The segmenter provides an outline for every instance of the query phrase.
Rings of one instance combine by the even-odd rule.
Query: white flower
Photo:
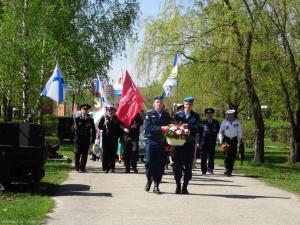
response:
[[[182,131],[181,130],[177,130],[176,133],[177,135],[181,135]]]
[[[176,130],[176,127],[170,127],[171,132],[172,131]]]
[[[187,133],[190,131],[188,129],[184,129],[184,132]]]

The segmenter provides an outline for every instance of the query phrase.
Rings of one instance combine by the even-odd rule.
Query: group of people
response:
[[[117,109],[112,105],[107,106],[107,113],[101,118],[97,129],[96,129],[93,118],[88,113],[91,106],[86,104],[80,105],[81,115],[75,118],[73,127],[75,131],[75,169],[80,172],[85,172],[89,146],[95,142],[96,137],[101,134],[102,146],[102,170],[107,174],[110,170],[113,174],[115,170],[116,157],[118,148],[118,141],[119,139],[123,147],[123,156],[126,169],[126,173],[129,173],[131,169],[136,173],[138,173],[137,167],[138,155],[138,145],[140,130],[140,128],[143,124],[143,120],[140,114],[135,115],[129,127],[125,127],[116,116]]]
[[[194,112],[192,109],[194,101],[193,97],[184,98],[183,109],[175,113],[173,117],[164,109],[163,96],[158,96],[153,99],[153,109],[147,112],[144,121],[139,112],[133,119],[129,127],[125,127],[119,120],[115,114],[117,110],[114,106],[109,106],[108,111],[100,120],[97,131],[102,131],[102,146],[103,150],[102,163],[102,169],[107,173],[110,171],[114,173],[119,137],[124,148],[124,158],[125,172],[129,173],[131,169],[137,174],[138,147],[140,128],[144,124],[144,133],[146,148],[146,156],[145,165],[147,181],[144,189],[148,192],[154,182],[153,193],[160,194],[159,185],[163,177],[166,158],[166,150],[167,144],[162,131],[167,129],[171,123],[181,124],[188,127],[190,134],[183,146],[172,146],[173,157],[174,163],[173,168],[176,185],[175,194],[189,194],[187,187],[192,177],[192,171],[196,148],[201,148],[201,168],[202,174],[214,174],[214,168],[215,148],[217,142],[226,145],[227,149],[224,153],[225,176],[231,176],[237,152],[237,145],[243,141],[243,134],[239,120],[235,118],[235,110],[229,110],[225,111],[226,117],[221,124],[214,117],[215,110],[211,108],[205,108],[205,114],[206,118],[202,121],[198,113]],[[95,141],[96,135],[96,129],[92,118],[88,115],[89,105],[80,105],[81,115],[74,119],[75,141],[75,167],[77,171],[84,172],[87,159],[89,145]]]

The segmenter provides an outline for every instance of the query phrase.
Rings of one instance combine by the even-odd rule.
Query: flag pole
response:
[[[176,93],[176,103],[178,103],[178,96],[179,82],[179,72],[178,59],[179,55],[177,51],[176,55],[177,53],[177,78]]]

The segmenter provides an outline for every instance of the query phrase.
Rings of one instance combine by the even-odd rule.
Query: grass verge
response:
[[[41,182],[42,186],[47,186],[47,190],[33,190],[29,187],[17,188],[13,188],[12,190],[4,192],[0,191],[0,224],[18,224],[22,225],[27,224],[41,224],[45,223],[47,214],[53,209],[54,205],[54,201],[51,197],[54,193],[58,185],[60,184],[68,178],[68,174],[71,169],[71,164],[67,162],[47,162],[45,166],[45,176]],[[69,144],[63,144],[60,148],[59,153],[67,156],[73,160],[73,146],[70,142]],[[47,142],[53,142],[55,138],[47,138]]]
[[[253,158],[254,154],[253,149],[246,149],[245,158],[243,165],[241,166],[240,160],[236,160],[234,168],[234,172],[239,172],[245,174],[246,176],[253,177],[257,178],[265,183],[288,191],[293,192],[299,195],[300,193],[300,164],[293,165],[288,163],[288,148],[282,144],[276,143],[269,140],[266,140],[267,145],[265,151],[265,163],[261,164],[253,162]],[[223,166],[224,165],[223,158],[223,154],[217,148],[216,160],[216,164]]]

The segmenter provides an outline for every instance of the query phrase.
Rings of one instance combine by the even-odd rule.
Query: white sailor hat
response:
[[[234,114],[235,112],[235,110],[231,109],[229,110],[228,110],[224,113],[227,114]]]

